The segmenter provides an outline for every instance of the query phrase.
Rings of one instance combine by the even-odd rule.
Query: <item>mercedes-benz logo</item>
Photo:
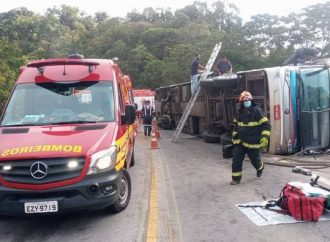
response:
[[[42,162],[36,162],[31,165],[30,170],[31,176],[36,179],[41,179],[45,177],[47,175],[48,171],[48,166]]]

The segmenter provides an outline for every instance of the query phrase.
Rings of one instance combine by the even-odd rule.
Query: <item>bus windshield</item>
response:
[[[308,69],[302,69],[300,75],[303,82],[303,88],[302,102],[301,111],[321,111],[329,109],[330,86],[329,79],[329,75],[328,71],[323,71],[311,76],[305,75],[309,73],[314,70]]]
[[[306,69],[301,69],[300,78],[300,115],[299,113],[300,121],[300,129],[301,149],[322,149],[329,146],[329,139],[330,135],[329,130],[329,113],[330,102],[329,98],[330,90],[329,77],[329,73],[327,70],[319,72],[317,68],[310,68]]]
[[[33,125],[41,125],[67,123],[109,122],[114,121],[115,117],[114,110],[114,99],[112,82],[79,81],[77,82],[55,83],[35,83],[21,84],[16,87],[4,113],[1,123],[2,126]]]

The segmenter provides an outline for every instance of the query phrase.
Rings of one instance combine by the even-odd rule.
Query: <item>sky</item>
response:
[[[159,7],[162,8],[168,8],[172,10],[180,9],[188,5],[192,4],[195,0],[120,0],[116,1],[112,0],[2,0],[0,4],[0,12],[5,12],[18,7],[25,7],[37,13],[43,14],[48,7],[59,6],[63,4],[76,7],[88,14],[92,15],[96,12],[102,11],[107,12],[110,17],[125,17],[127,13],[136,10],[141,13],[144,8],[151,7],[155,9]],[[221,0],[230,3],[234,3],[239,8],[240,12],[239,16],[246,20],[246,21],[253,15],[265,13],[281,16],[286,15],[290,12],[296,12],[307,6],[319,3],[325,3],[327,0],[289,0],[285,1],[275,0]],[[210,6],[216,0],[199,0],[206,3]]]

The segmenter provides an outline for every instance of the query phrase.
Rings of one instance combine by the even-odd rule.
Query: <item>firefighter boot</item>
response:
[[[232,176],[232,182],[231,180],[230,185],[238,185],[240,183],[242,176]]]
[[[257,177],[261,177],[263,173],[264,167],[263,167],[259,170],[257,170],[257,175],[256,173]]]
[[[240,182],[240,180],[232,180],[230,183],[230,185],[238,185]]]

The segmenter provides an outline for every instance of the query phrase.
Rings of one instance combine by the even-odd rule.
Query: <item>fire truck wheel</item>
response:
[[[124,169],[122,174],[120,186],[118,188],[118,198],[116,202],[108,207],[106,209],[112,212],[117,213],[118,213],[124,210],[128,205],[130,200],[131,192],[131,180],[129,174],[126,169]]]

